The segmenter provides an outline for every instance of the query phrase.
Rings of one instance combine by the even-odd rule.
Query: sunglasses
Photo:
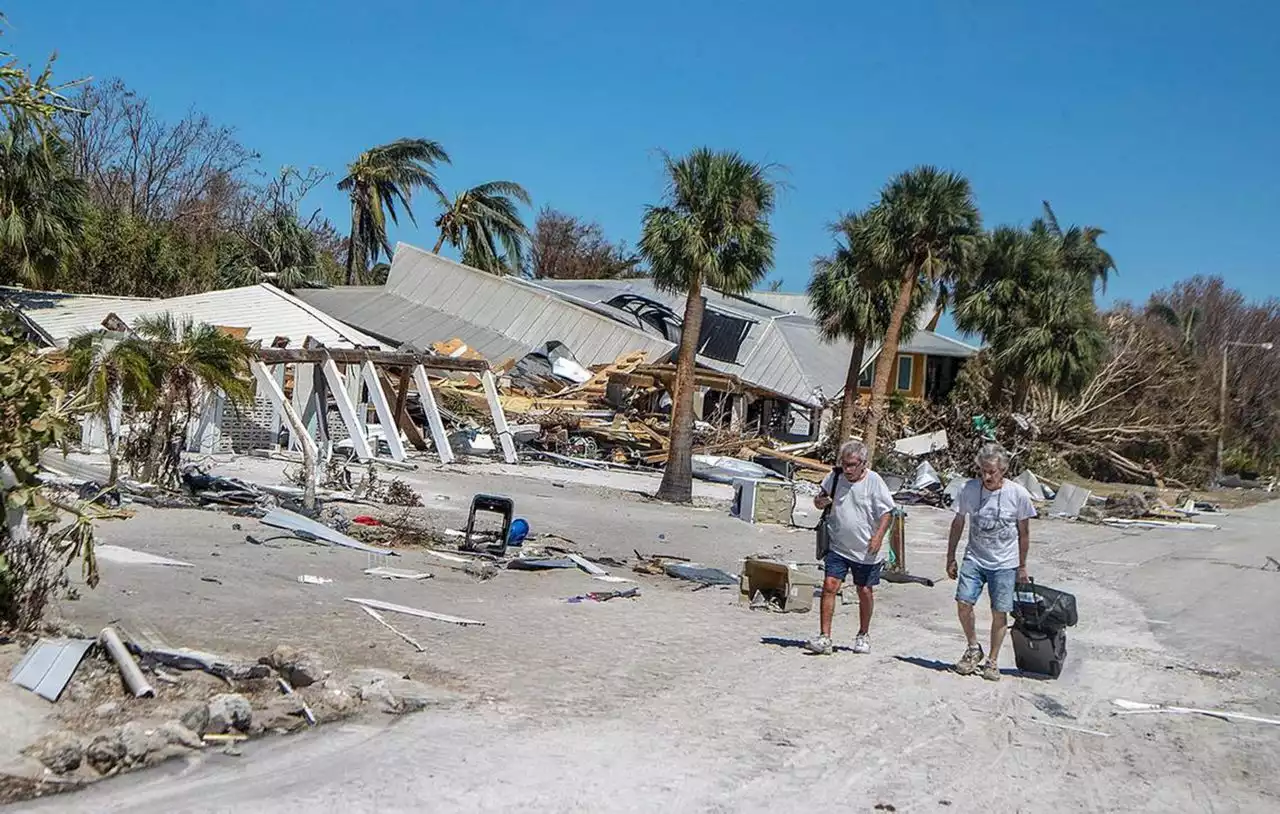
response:
[[[865,460],[856,460],[851,462],[848,461],[842,462],[841,467],[844,469],[858,469],[863,467],[867,464]]]

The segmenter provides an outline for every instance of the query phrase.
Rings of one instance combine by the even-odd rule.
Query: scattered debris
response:
[[[366,575],[395,580],[401,580],[418,581],[433,578],[432,574],[428,572],[418,572],[389,567],[376,567],[363,570]]]
[[[894,451],[900,454],[917,457],[948,448],[948,437],[945,429],[936,432],[923,434],[902,438],[895,442]]]
[[[1217,525],[1187,521],[1174,521],[1154,519],[1107,519],[1103,521],[1106,525],[1121,527],[1158,528],[1164,528],[1193,531],[1199,531],[1216,530],[1221,528]]]
[[[317,654],[285,645],[280,645],[269,655],[259,660],[260,663],[271,667],[293,687],[304,688],[322,681],[330,674],[323,662]]]
[[[793,562],[784,562],[764,557],[749,557],[744,560],[742,566],[742,576],[739,582],[739,600],[753,609],[767,609],[782,612],[808,612],[811,608],[815,589],[821,585],[822,579],[811,569],[803,569]]]
[[[309,574],[304,574],[297,577],[299,583],[315,585],[323,585],[332,583],[333,579]]]
[[[1280,720],[1220,710],[1212,710],[1137,702],[1121,699],[1115,699],[1111,702],[1121,710],[1114,714],[1127,714],[1153,712],[1165,712],[1175,714],[1194,714],[1203,715],[1229,721],[1236,720],[1275,725],[1280,725]]]
[[[142,672],[116,631],[111,627],[106,627],[101,631],[99,639],[104,648],[118,667],[127,687],[135,697],[155,697],[155,691],[143,676]]]
[[[376,621],[391,631],[411,645],[419,652],[425,652],[425,648],[421,644],[411,637],[395,627],[390,623],[376,610],[371,607],[363,604],[359,606],[363,610]]]
[[[1072,518],[1079,516],[1081,508],[1085,506],[1091,496],[1091,492],[1087,489],[1063,482],[1060,487],[1049,509],[1050,515]]]
[[[1012,480],[1025,488],[1033,500],[1040,501],[1049,500],[1052,496],[1033,471],[1027,469]]]
[[[208,704],[209,717],[205,739],[209,741],[211,735],[222,735],[234,732],[244,733],[249,731],[252,723],[253,710],[249,701],[242,695],[234,693],[225,693],[213,697]]]
[[[51,702],[56,702],[87,652],[94,644],[93,639],[40,639],[27,652],[13,670],[10,676],[10,682],[33,692]]]
[[[1267,571],[1273,571],[1280,572],[1280,560],[1270,556],[1264,556],[1267,562],[1262,566],[1262,570]]]
[[[1048,721],[1033,718],[1028,720],[1033,723],[1064,730],[1104,737],[1112,737],[1110,733]]]
[[[360,605],[378,610],[401,613],[422,618],[465,626],[483,626],[485,622],[446,615],[373,599],[355,598],[348,597],[346,600]]]
[[[672,563],[664,566],[663,571],[666,575],[673,578],[695,582],[704,585],[735,585],[739,583],[738,577],[723,570],[704,566],[694,563]]]
[[[270,511],[261,521],[266,525],[287,530],[309,543],[318,540],[374,554],[393,556],[398,556],[396,552],[390,549],[376,547],[362,543],[336,530],[294,512],[278,508]]]
[[[533,571],[559,569],[573,569],[578,567],[574,560],[567,558],[553,558],[520,557],[507,561],[507,569],[516,570]]]
[[[109,562],[128,565],[150,565],[191,568],[195,566],[190,563],[150,554],[120,546],[108,544],[97,544],[94,548],[96,559],[101,562]]]
[[[587,601],[605,602],[619,598],[638,598],[640,595],[640,588],[631,588],[631,589],[603,592],[593,592],[569,598],[565,601],[575,604]]]

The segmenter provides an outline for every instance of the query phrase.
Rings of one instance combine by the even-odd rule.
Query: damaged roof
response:
[[[12,287],[0,287],[0,301],[17,312],[51,345],[63,347],[76,335],[100,329],[107,315],[113,313],[130,324],[140,316],[170,313],[220,327],[247,329],[246,339],[270,344],[276,337],[288,337],[290,347],[301,347],[308,335],[331,348],[381,347],[383,343],[274,286],[265,284],[215,291],[167,299],[134,298],[38,291]]]
[[[300,291],[298,296],[350,324],[395,344],[410,344],[425,350],[433,343],[457,337],[495,364],[513,357],[518,358],[554,340],[566,344],[583,365],[608,363],[632,351],[648,351],[651,360],[657,360],[675,347],[674,343],[538,288],[526,285],[515,279],[486,273],[406,244],[398,244],[386,285],[381,288],[358,287]]]

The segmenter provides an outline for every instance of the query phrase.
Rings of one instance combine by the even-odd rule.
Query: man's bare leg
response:
[[[872,617],[874,606],[874,593],[872,587],[868,586],[857,586],[856,589],[859,605],[859,618],[860,622],[859,635],[867,635],[869,632],[869,627]]]
[[[830,637],[837,595],[841,587],[841,580],[834,577],[826,577],[824,581],[820,605],[820,631],[823,636]]]
[[[992,617],[990,647],[987,660],[993,665],[997,665],[999,653],[1006,634],[1007,626],[1007,613],[992,611]],[[972,627],[972,614],[970,623]]]
[[[965,602],[957,601],[957,606],[958,616],[969,647],[976,647],[978,643],[975,630],[974,610],[974,606]]]

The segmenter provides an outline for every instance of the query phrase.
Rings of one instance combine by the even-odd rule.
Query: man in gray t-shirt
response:
[[[823,510],[829,544],[824,565],[825,574],[820,610],[820,635],[806,644],[811,652],[825,654],[832,652],[831,629],[836,597],[845,578],[851,574],[857,592],[859,607],[860,627],[852,648],[855,653],[870,653],[869,628],[874,604],[873,589],[878,583],[886,554],[883,548],[883,540],[892,519],[893,497],[883,479],[868,467],[868,450],[861,442],[850,441],[841,446],[839,454],[840,471],[828,474],[814,503],[816,508]]]
[[[968,643],[964,656],[956,665],[956,672],[966,675],[978,672],[988,680],[999,680],[998,657],[1007,626],[1007,615],[1013,608],[1015,584],[1028,582],[1026,566],[1030,540],[1029,522],[1037,513],[1029,493],[1019,484],[1004,478],[1009,456],[998,444],[985,444],[979,452],[976,461],[982,477],[966,482],[954,504],[955,515],[950,528],[946,568],[949,577],[958,580],[956,596],[959,619]],[[985,657],[975,634],[974,607],[985,585],[989,595],[992,613],[990,652]],[[969,538],[962,564],[958,568],[954,557],[967,520],[969,527]]]

